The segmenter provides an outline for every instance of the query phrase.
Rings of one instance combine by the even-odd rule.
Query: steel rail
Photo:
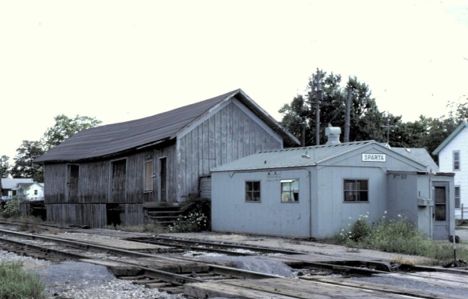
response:
[[[179,261],[192,261],[214,269],[216,273],[226,275],[237,276],[233,273],[242,274],[241,277],[260,278],[285,278],[281,276],[217,265],[184,258],[163,257],[150,254],[121,249],[84,242],[80,242],[56,237],[41,236],[20,232],[0,229],[0,233],[31,239],[50,241],[88,249],[98,249],[112,252],[144,257],[148,257],[162,260]],[[166,271],[143,266],[137,263],[118,260],[119,263],[136,267],[155,275],[159,279],[174,284],[182,285],[185,283],[201,283],[206,281],[195,277],[190,277],[183,275]],[[32,244],[4,238],[0,238],[18,245],[34,248],[38,250],[48,251],[76,258],[89,260],[89,256],[82,255]],[[337,286],[382,292],[389,292],[389,290],[376,287],[370,287],[366,288],[362,286],[353,285],[349,283],[345,283],[329,281],[325,281],[317,279],[308,279],[300,278],[306,280],[313,280],[314,282],[328,285],[332,284]],[[368,274],[373,271],[387,273],[389,272],[373,270],[363,270],[362,268],[322,263],[312,263],[318,266],[332,267],[336,269],[357,270],[362,270]],[[423,296],[416,294],[394,290],[392,293],[398,295],[409,296],[414,298],[435,299],[439,299],[440,297]],[[267,292],[273,293],[259,286],[243,286],[244,288]],[[278,289],[274,294],[292,295]],[[221,283],[236,286],[235,284],[230,284],[228,280],[223,280],[218,282]],[[295,298],[307,299],[307,297],[297,297]],[[109,258],[110,261],[115,261]]]
[[[238,248],[260,252],[275,253],[279,253],[293,255],[301,254],[305,254],[308,252],[304,252],[295,250],[283,249],[267,247],[268,246],[249,245],[241,244],[233,242],[225,242],[227,241],[219,242],[213,241],[192,239],[184,238],[180,238],[169,236],[162,236],[160,235],[156,237],[142,238],[131,238],[127,240],[142,242],[138,240],[144,240],[145,243],[150,243],[162,241],[163,242],[178,242],[190,244],[198,244],[214,246],[228,248]]]
[[[234,273],[241,274],[236,276],[247,278],[285,278],[281,276],[246,270],[230,267],[217,265],[189,258],[159,256],[152,254],[117,248],[114,247],[56,237],[36,235],[28,233],[0,229],[0,233],[2,233],[31,239],[35,239],[67,244],[74,247],[78,247],[88,249],[95,249],[127,255],[137,256],[150,258],[158,260],[166,260],[178,262],[183,261],[188,261],[203,265],[212,268],[216,274],[235,276]],[[160,279],[167,282],[180,285],[191,282],[205,282],[205,280],[143,266],[137,263],[126,262],[118,261],[118,262],[135,267],[156,275]],[[334,270],[345,271],[351,271],[362,274],[387,274],[390,272],[384,271],[329,263],[317,262],[303,262],[302,264]],[[384,292],[391,292],[387,289],[381,289],[377,287],[365,287],[348,282],[339,282],[321,279],[298,277],[304,280],[312,280],[318,283],[334,285],[353,288]],[[47,248],[27,243],[22,243],[18,241],[8,240],[19,245],[30,247],[39,250],[44,250],[59,254],[67,255],[71,257],[82,259],[89,259],[89,256],[80,255],[75,253],[66,252],[55,249]],[[417,294],[407,290],[403,291],[395,290],[391,293],[418,298],[441,298],[436,296]],[[431,267],[417,267],[434,271],[439,271],[460,274],[459,271],[453,271],[450,269]],[[415,273],[404,273],[410,275]],[[220,283],[227,283],[224,280]],[[215,242],[208,242],[213,244]]]
[[[124,249],[121,249],[109,246],[95,244],[90,242],[76,241],[63,238],[37,235],[33,235],[33,234],[0,229],[0,233],[25,237],[23,238],[37,239],[67,244],[78,247],[83,247],[86,249],[93,249],[104,250],[110,252],[141,257],[150,258],[157,260],[173,261],[177,262],[184,261],[194,262],[194,263],[203,265],[224,273],[237,273],[242,274],[241,277],[258,278],[282,278],[282,276],[253,271],[218,265],[184,257],[175,258],[175,257],[160,256],[152,254],[141,252]]]

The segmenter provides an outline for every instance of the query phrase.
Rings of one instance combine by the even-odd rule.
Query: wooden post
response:
[[[317,96],[318,96],[316,100],[316,131],[315,129],[316,137],[316,145],[320,145],[320,106],[322,101],[323,93],[320,78],[316,78],[316,79],[314,83]]]
[[[351,115],[352,95],[352,88],[348,88],[347,90],[346,101],[345,121],[344,135],[344,139],[342,140],[346,143],[347,142],[349,142],[350,130],[350,119]]]
[[[306,128],[306,124],[305,117],[302,125],[302,138],[301,143],[304,148],[305,145],[305,140]]]

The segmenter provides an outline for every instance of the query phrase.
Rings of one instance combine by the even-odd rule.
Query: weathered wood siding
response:
[[[160,194],[159,190],[160,186],[160,158],[166,157],[167,161],[167,172],[166,176],[167,182],[167,196],[168,202],[172,202],[176,201],[177,185],[176,152],[176,145],[172,145],[159,149],[155,149],[154,152],[153,168],[155,173],[154,180],[154,186],[153,197],[155,201],[160,201]]]
[[[69,164],[45,164],[45,202],[47,206],[47,214],[48,220],[60,223],[70,223],[95,227],[101,227],[107,225],[107,203],[114,203],[119,204],[122,211],[120,219],[122,224],[129,225],[134,225],[143,223],[144,218],[142,206],[143,202],[157,200],[159,195],[158,189],[159,179],[159,158],[167,157],[167,168],[168,200],[175,200],[176,187],[175,152],[175,145],[171,145],[166,148],[146,151],[113,160],[100,161],[96,162],[73,163],[79,167],[79,173],[77,183],[77,192],[70,193],[68,189],[69,177]],[[124,189],[118,194],[112,191],[112,162],[126,160]],[[154,187],[152,192],[144,192],[144,173],[145,161],[152,159],[154,164]]]
[[[60,203],[66,202],[66,182],[67,174],[66,176],[67,164],[46,164],[44,167],[44,177],[45,185],[44,183],[45,204]]]
[[[75,204],[67,203],[63,204],[46,204],[47,212],[47,220],[50,221],[62,224],[67,224],[88,225],[92,227],[102,227],[106,225],[106,204]]]
[[[78,198],[74,200],[70,198],[69,202],[86,203],[90,204],[106,203],[108,199],[110,168],[108,161],[103,161],[101,162],[79,163],[78,194]]]
[[[177,182],[178,200],[183,201],[192,193],[199,194],[199,177],[210,175],[210,169],[215,167],[240,158],[263,150],[276,149],[282,148],[283,144],[281,137],[266,126],[259,124],[263,122],[246,109],[239,108],[241,104],[233,100],[224,107],[181,137],[177,141],[177,167],[178,173]]]

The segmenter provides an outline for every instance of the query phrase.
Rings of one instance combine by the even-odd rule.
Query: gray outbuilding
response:
[[[370,222],[376,222],[385,217],[394,218],[403,217],[407,219],[428,236],[437,239],[446,239],[454,230],[454,195],[453,174],[438,172],[437,166],[425,149],[413,149],[395,148],[373,141],[352,142],[340,144],[332,128],[328,133],[336,140],[325,145],[264,151],[212,169],[212,227],[215,231],[248,233],[280,236],[326,238],[334,235],[361,216],[367,216]]]

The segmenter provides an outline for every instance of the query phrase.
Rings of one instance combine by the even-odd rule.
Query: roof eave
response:
[[[468,123],[465,121],[464,121],[445,139],[444,140],[432,153],[434,155],[438,155],[454,138],[466,127],[468,127]]]
[[[45,160],[38,160],[40,157],[32,162],[34,163],[43,165],[47,163],[51,164],[66,163],[75,163],[90,162],[95,161],[112,159],[113,158],[125,156],[133,152],[137,152],[157,147],[161,147],[169,145],[174,142],[175,138],[166,138],[160,140],[136,147],[104,155],[97,156],[87,157],[76,159],[67,159]]]
[[[241,89],[239,89],[238,92],[252,107],[248,107],[261,113],[268,121],[270,125],[274,126],[278,133],[280,133],[288,145],[295,146],[300,145],[301,143],[297,138],[288,131],[277,121],[266,111],[252,99]]]

